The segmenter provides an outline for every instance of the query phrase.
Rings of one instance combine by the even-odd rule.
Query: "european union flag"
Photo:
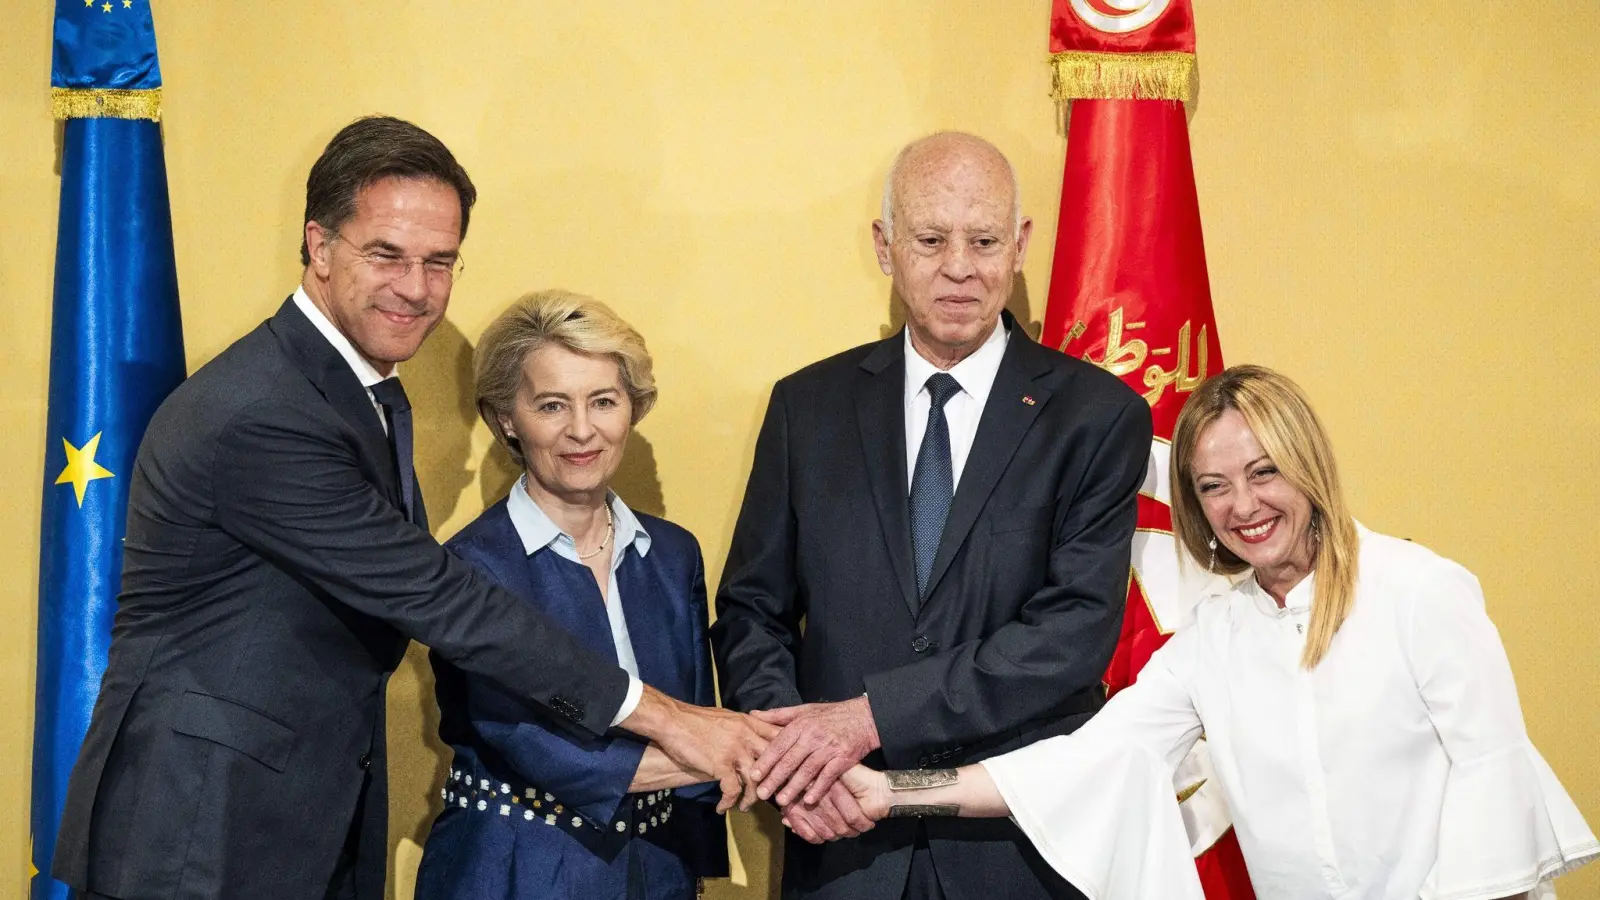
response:
[[[159,121],[161,81],[149,0],[58,0],[54,28],[53,105],[63,124],[60,209],[53,314],[43,512],[31,827],[34,900],[68,897],[68,888],[48,876],[69,775],[87,728],[107,658],[121,569],[129,477],[141,434],[158,405],[185,375],[169,205]]]

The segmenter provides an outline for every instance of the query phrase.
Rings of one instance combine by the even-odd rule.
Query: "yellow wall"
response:
[[[902,142],[943,126],[986,134],[1012,155],[1039,230],[1026,272],[1033,319],[1043,315],[1063,149],[1046,96],[1046,0],[931,5],[910,0],[443,4],[416,2],[157,3],[156,10],[166,81],[168,164],[191,369],[272,312],[294,283],[304,174],[331,132],[356,115],[381,110],[412,118],[442,136],[470,169],[482,192],[450,318],[406,374],[425,426],[419,461],[441,536],[455,531],[505,488],[509,477],[464,402],[469,346],[501,305],[527,289],[561,285],[605,298],[644,332],[657,359],[663,401],[643,426],[621,485],[628,500],[692,528],[718,576],[769,384],[812,359],[878,336],[889,321],[888,290],[871,257],[868,227],[887,162]],[[1600,6],[1492,0],[1285,4],[1198,0],[1202,90],[1191,127],[1219,327],[1228,359],[1278,366],[1306,385],[1333,430],[1357,512],[1368,525],[1426,543],[1479,574],[1519,678],[1529,730],[1592,823],[1600,827],[1600,746],[1596,506],[1592,436],[1600,431],[1600,366],[1589,346],[1600,326],[1600,83],[1591,74],[1600,36]],[[53,248],[58,187],[47,91],[50,3],[12,4],[0,33],[0,311],[0,378],[8,439],[0,443],[0,496],[11,526],[0,552],[0,616],[13,625],[1,635],[0,808],[0,897],[20,891],[26,867],[39,490]],[[397,895],[407,898],[440,767],[423,667],[414,653],[392,690]],[[734,819],[744,887],[717,886],[717,897],[768,897],[774,822]],[[1568,897],[1600,895],[1600,865],[1565,882]]]

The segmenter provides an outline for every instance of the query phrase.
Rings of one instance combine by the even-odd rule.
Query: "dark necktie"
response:
[[[910,520],[915,560],[918,597],[925,597],[935,557],[954,493],[954,481],[949,430],[943,407],[962,388],[950,374],[940,372],[931,376],[926,383],[931,402],[927,424],[914,467],[910,496]]]
[[[415,501],[415,474],[413,456],[413,429],[411,407],[402,384],[398,377],[384,379],[371,387],[374,398],[384,408],[387,418],[390,443],[394,453],[400,484],[402,508],[411,522],[419,522],[418,505]]]

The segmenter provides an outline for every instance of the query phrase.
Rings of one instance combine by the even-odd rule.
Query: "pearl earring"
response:
[[[1207,568],[1207,572],[1214,572],[1214,567],[1216,556],[1216,550],[1218,543],[1214,535],[1208,542],[1208,547],[1210,551]]]

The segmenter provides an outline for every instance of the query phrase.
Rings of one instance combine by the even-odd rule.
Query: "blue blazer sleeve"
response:
[[[487,680],[462,674],[435,656],[434,661],[441,712],[441,730],[447,743],[469,745],[492,765],[495,758],[523,778],[551,794],[589,820],[608,827],[619,811],[647,744],[634,736],[615,731],[601,737],[586,737],[567,730]],[[526,557],[502,506],[497,505],[461,534],[448,545],[450,549],[485,572],[495,582],[532,603],[541,595],[527,577]]]
[[[516,703],[502,704],[491,701],[475,684],[471,712],[477,734],[483,744],[497,753],[516,773],[573,808],[586,819],[608,826],[618,813],[647,746],[644,741],[622,734],[585,740],[526,718],[526,707]]]

